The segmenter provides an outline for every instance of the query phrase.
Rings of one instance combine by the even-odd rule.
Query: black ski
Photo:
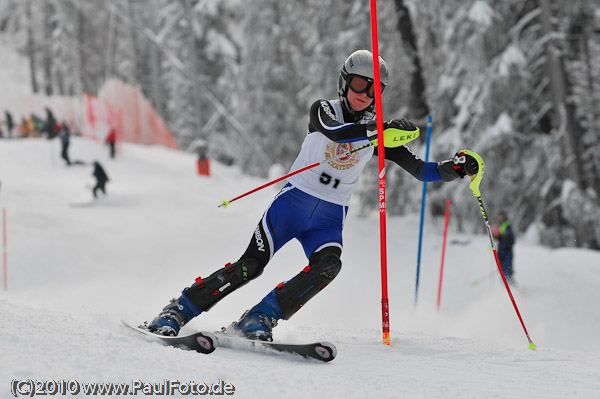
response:
[[[303,344],[293,344],[253,340],[222,332],[217,332],[213,333],[202,331],[183,336],[165,336],[154,334],[147,329],[142,327],[137,327],[126,322],[122,321],[125,326],[145,336],[169,346],[180,347],[206,354],[212,353],[216,347],[220,347],[268,354],[279,353],[296,355],[325,362],[329,362],[335,358],[337,354],[337,350],[335,346],[328,342],[318,342]]]
[[[122,322],[125,326],[155,340],[159,341],[167,346],[181,347],[201,353],[206,354],[212,353],[215,349],[217,340],[213,334],[206,332],[198,332],[184,336],[164,336],[155,334],[144,328],[142,328],[131,325],[124,321]]]
[[[269,354],[272,353],[283,353],[299,355],[306,358],[314,359],[325,362],[329,362],[335,358],[337,354],[337,350],[335,346],[328,342],[319,342],[303,344],[293,344],[274,342],[270,342],[248,339],[221,332],[214,332],[217,342],[216,347],[221,347],[256,352]]]

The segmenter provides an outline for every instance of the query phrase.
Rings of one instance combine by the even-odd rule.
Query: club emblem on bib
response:
[[[351,168],[357,164],[360,159],[358,152],[356,152],[340,158],[330,161],[329,164],[334,168],[340,170],[346,170]],[[337,143],[333,142],[326,145],[326,158],[332,158],[344,153],[353,149],[352,143]]]

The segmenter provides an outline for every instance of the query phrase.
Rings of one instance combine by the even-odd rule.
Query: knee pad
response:
[[[265,266],[256,259],[242,259],[235,263],[226,265],[225,267],[215,272],[205,279],[198,277],[193,285],[185,291],[186,297],[196,306],[206,312],[219,301],[232,292],[241,287],[251,280],[256,278],[261,275]]]
[[[340,258],[337,254],[332,253],[328,253],[323,256],[319,258],[316,262],[310,262],[308,266],[316,271],[325,279],[329,278],[331,282],[341,270],[342,264]]]
[[[275,294],[284,319],[287,320],[312,298],[323,289],[337,276],[341,269],[342,263],[337,253],[326,253],[315,258],[316,260],[311,259],[310,264],[297,275],[288,282],[279,284],[275,290]]]

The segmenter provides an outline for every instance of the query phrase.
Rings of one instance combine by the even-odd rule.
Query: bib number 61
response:
[[[331,176],[324,172],[323,172],[320,177],[320,182],[325,185],[331,185],[334,189],[338,187],[341,181],[338,179]]]

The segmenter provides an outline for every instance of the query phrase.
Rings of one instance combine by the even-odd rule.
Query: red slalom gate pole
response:
[[[3,287],[4,291],[7,291],[7,240],[6,217],[6,210],[7,209],[3,208],[3,214],[2,212],[3,218]]]
[[[446,204],[445,223],[443,238],[442,254],[441,263],[439,283],[438,289],[437,304],[437,309],[439,312],[440,306],[443,275],[444,263],[445,257],[445,253],[447,238],[447,234],[450,211],[451,200],[448,200]]]
[[[378,48],[377,19],[376,0],[371,0],[370,4],[371,8],[371,23],[373,63],[374,73],[375,101],[377,128],[379,172],[380,235],[381,263],[382,295],[382,319],[383,341],[384,345],[390,345],[389,306],[387,276],[386,212],[385,164],[385,148],[384,144],[382,106],[381,93],[381,85]]]

